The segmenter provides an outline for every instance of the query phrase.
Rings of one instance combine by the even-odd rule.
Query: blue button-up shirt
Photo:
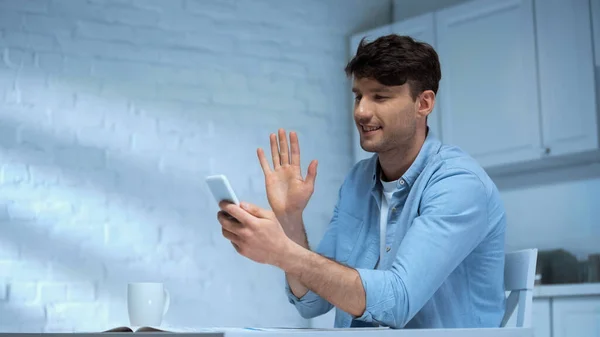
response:
[[[397,189],[390,200],[386,240],[390,248],[378,263],[380,252],[380,221],[381,192],[380,169],[377,155],[359,162],[353,167],[341,186],[332,219],[316,252],[358,270],[366,295],[366,309],[362,317],[355,317],[336,308],[335,327],[380,325],[396,328],[446,328],[499,327],[505,308],[504,275],[505,211],[497,188],[479,164],[459,148],[442,144],[430,131],[417,158],[397,183]],[[287,296],[304,318],[312,318],[328,312],[333,306],[311,290],[301,298],[295,297],[286,283]]]

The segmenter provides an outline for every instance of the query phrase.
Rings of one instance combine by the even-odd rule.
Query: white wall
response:
[[[600,163],[586,166],[569,168],[504,179],[498,179],[502,197],[506,207],[508,224],[506,241],[508,249],[520,249],[534,247],[544,250],[561,248],[570,252],[580,259],[586,259],[588,254],[600,252],[600,186]]]
[[[0,331],[95,331],[128,324],[125,300],[127,281],[163,281],[171,292],[172,303],[164,325],[184,327],[229,326],[303,326],[307,324],[284,297],[282,272],[241,258],[221,235],[214,204],[202,181],[207,174],[226,173],[240,197],[266,207],[262,175],[255,153],[256,147],[268,148],[268,134],[281,127],[299,131],[305,170],[310,159],[320,160],[316,191],[305,216],[311,242],[315,244],[321,237],[345,173],[351,164],[349,91],[343,70],[347,57],[347,35],[391,21],[391,1],[335,0],[321,1],[225,0],[12,0],[0,2],[0,254]]]

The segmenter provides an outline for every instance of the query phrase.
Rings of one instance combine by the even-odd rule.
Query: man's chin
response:
[[[379,147],[376,145],[375,144],[361,143],[361,147],[365,152],[374,153],[378,152]]]

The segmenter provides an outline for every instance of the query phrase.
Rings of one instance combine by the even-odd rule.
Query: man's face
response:
[[[423,119],[418,114],[419,100],[413,101],[410,92],[409,84],[398,86],[386,86],[373,79],[360,78],[353,81],[353,91],[355,96],[354,119],[360,135],[360,144],[364,151],[382,153],[409,145],[415,134],[417,125]]]

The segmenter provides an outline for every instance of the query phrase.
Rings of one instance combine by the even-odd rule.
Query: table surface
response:
[[[191,337],[241,337],[306,336],[329,337],[442,337],[533,337],[533,331],[529,328],[502,328],[480,329],[438,329],[404,330],[360,328],[344,329],[241,329],[224,329],[220,331],[189,332],[136,332],[135,335],[139,335],[159,337],[171,337],[174,335],[179,335]],[[46,336],[63,337],[130,337],[133,333],[114,332],[109,333],[25,333],[21,334],[9,333],[0,333],[0,337],[9,336],[32,337]]]

